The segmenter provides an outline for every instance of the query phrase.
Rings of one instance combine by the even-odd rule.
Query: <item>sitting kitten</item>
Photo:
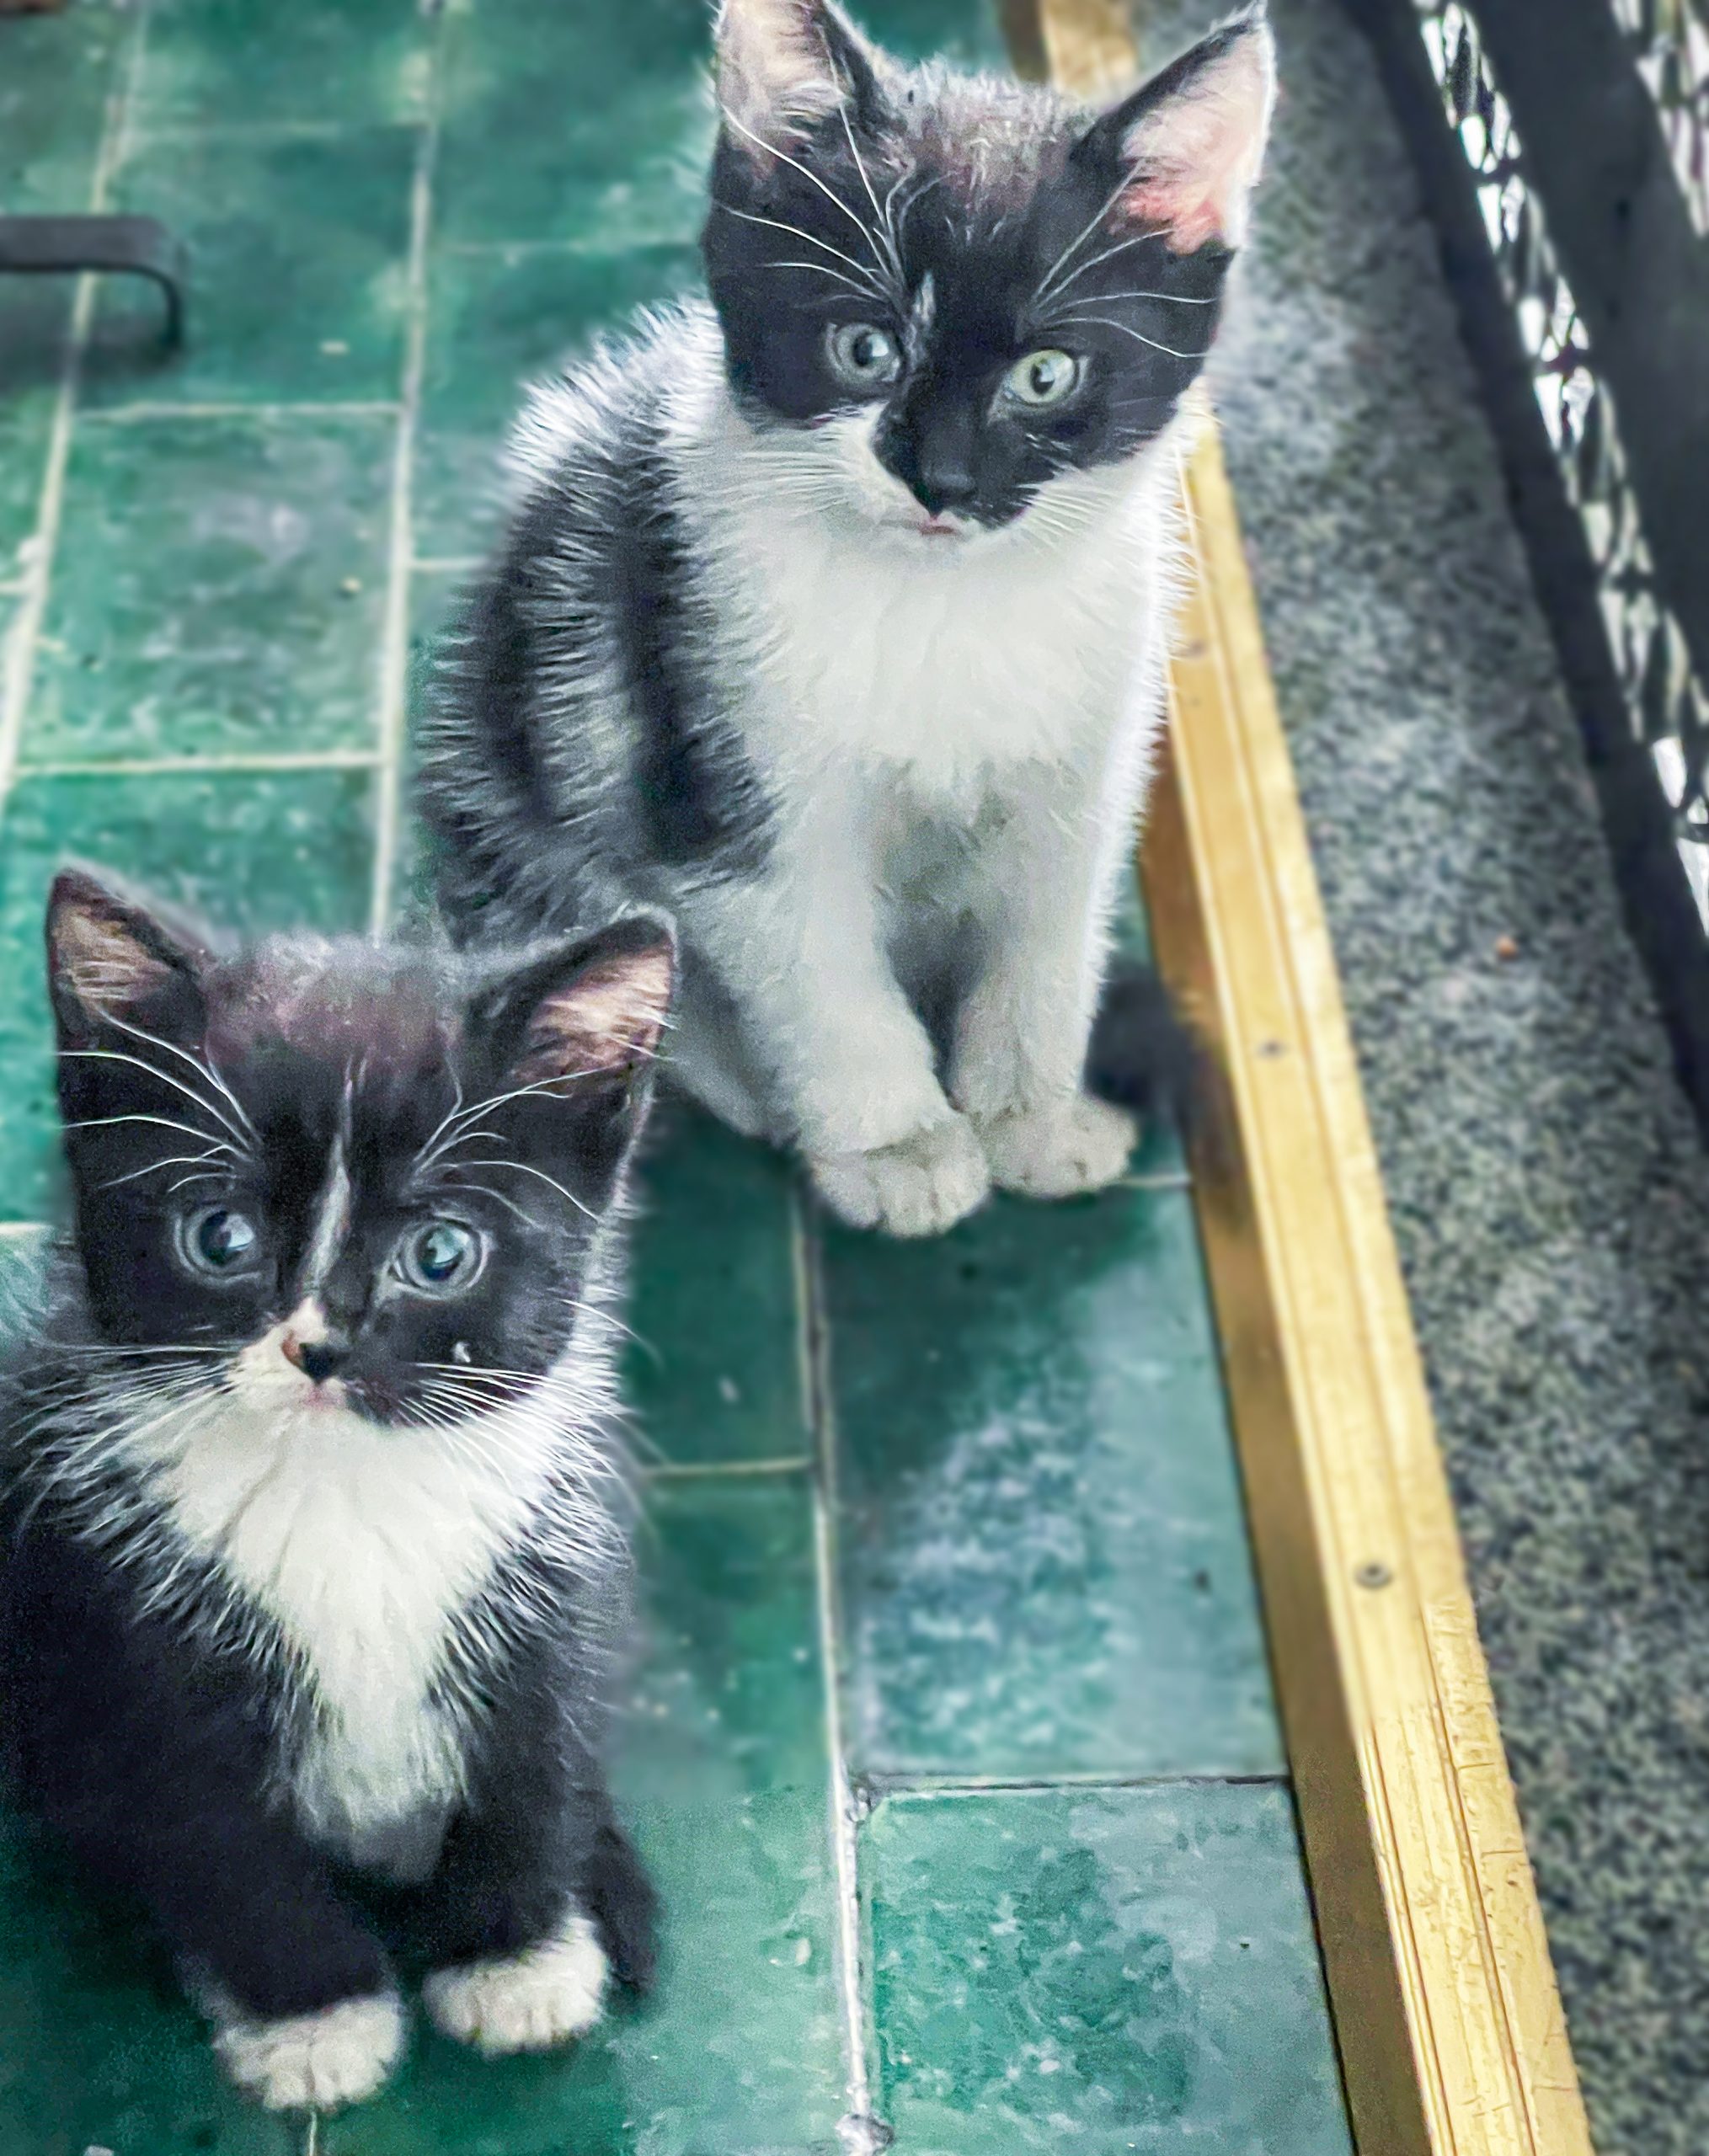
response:
[[[12,1793],[106,1884],[140,1895],[185,1966],[231,2073],[270,2106],[339,2105],[373,2092],[403,2049],[404,2011],[359,1891],[380,1886],[441,2028],[492,2053],[556,2044],[595,2021],[608,1971],[642,1982],[649,1972],[650,1891],[613,1817],[600,1756],[601,1670],[625,1612],[626,1567],[615,1477],[608,1315],[618,1211],[673,974],[668,933],[646,919],[478,969],[366,945],[280,938],[233,958],[82,871],[56,882],[47,931],[76,1231],[56,1260],[45,1308],[0,1382],[0,1674]]]
[[[703,248],[713,304],[675,311],[537,394],[515,444],[522,488],[508,542],[474,596],[426,744],[425,804],[440,840],[441,899],[456,934],[507,937],[655,904],[676,915],[685,968],[672,1067],[735,1127],[801,1148],[821,1195],[848,1220],[911,1234],[943,1228],[998,1186],[1049,1196],[1097,1187],[1123,1173],[1136,1132],[1130,1116],[1087,1091],[1088,1046],[1112,911],[1161,721],[1183,435],[1177,414],[1210,346],[1265,137],[1273,88],[1272,44],[1258,9],[1244,13],[1101,116],[1041,88],[900,67],[869,46],[828,0],[725,0],[717,40],[721,115]]]

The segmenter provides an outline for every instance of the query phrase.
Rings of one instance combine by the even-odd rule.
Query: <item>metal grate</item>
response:
[[[1641,77],[1655,101],[1674,168],[1698,232],[1709,237],[1709,0],[1612,0],[1613,13],[1631,45]]]
[[[1503,288],[1530,360],[1533,385],[1568,496],[1580,519],[1595,567],[1605,628],[1633,730],[1651,752],[1701,917],[1709,926],[1709,686],[1695,673],[1682,626],[1661,597],[1616,415],[1553,245],[1508,106],[1498,87],[1472,13],[1456,0],[1416,0],[1420,29],[1448,118],[1474,176],[1480,209]],[[1614,10],[1658,109],[1671,157],[1700,232],[1709,233],[1709,0],[1613,0]]]

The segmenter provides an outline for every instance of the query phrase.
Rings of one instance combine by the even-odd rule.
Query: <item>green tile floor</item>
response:
[[[660,1989],[572,2056],[491,2066],[423,2033],[393,2091],[337,2119],[267,2121],[223,2089],[197,2026],[147,1940],[93,1907],[25,1832],[0,1830],[0,2156],[849,2156],[889,2144],[902,2156],[1199,2148],[1221,2156],[1346,2156],[1349,2144],[1263,1647],[1187,1178],[1167,1144],[1103,1200],[1047,1209],[1004,1204],[930,1246],[881,1246],[810,1218],[784,1166],[679,1110],[660,1134],[637,1247],[632,1383],[645,1426],[647,1625],[620,1776],[669,1913]],[[692,281],[708,119],[704,0],[73,0],[61,16],[0,20],[0,210],[131,206],[168,216],[195,247],[190,344],[163,362],[146,290],[0,283],[0,1233],[14,1264],[57,1203],[38,931],[45,878],[67,850],[126,869],[236,924],[384,925],[408,883],[407,707],[438,622],[493,526],[497,441],[522,378],[598,328]],[[903,47],[997,56],[982,0],[871,0],[868,20]]]

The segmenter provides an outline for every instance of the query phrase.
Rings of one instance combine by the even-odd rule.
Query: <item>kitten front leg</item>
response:
[[[554,2047],[587,2033],[602,2015],[610,1977],[644,1989],[652,1975],[654,1897],[640,1862],[617,1826],[597,1765],[557,1710],[558,1678],[541,1683],[531,1705],[489,1732],[491,1755],[466,1811],[452,1823],[438,1869],[418,1903],[414,1926],[434,1967],[423,1985],[424,2003],[441,2031],[491,2056]]]
[[[988,1194],[989,1181],[978,1139],[938,1084],[931,1041],[895,979],[884,943],[874,873],[841,803],[839,814],[808,817],[760,879],[729,883],[696,897],[688,929],[742,1015],[750,1053],[769,1070],[773,1097],[823,1200],[851,1225],[911,1236],[939,1232],[970,1211]]]
[[[248,2015],[214,1986],[200,1990],[200,2004],[214,2028],[213,2047],[232,2079],[269,2109],[327,2111],[365,2100],[379,2092],[395,2067],[403,2050],[407,2030],[401,2003],[391,1991],[344,1999],[302,2015],[271,2017]]]
[[[434,1967],[423,1983],[423,2003],[441,2031],[491,2056],[555,2047],[586,2033],[601,2018],[610,1964],[598,1928],[577,1893],[577,1868],[560,1820],[521,1814],[521,1806],[494,1804],[454,1826],[440,1871],[431,1885],[420,1928]],[[563,1805],[571,1799],[535,1791],[541,1802]]]
[[[408,2030],[381,1947],[341,1901],[323,1861],[286,1824],[240,1803],[204,1812],[176,1826],[150,1820],[135,1845],[103,1832],[99,1849],[84,1848],[92,1866],[141,1892],[178,1954],[189,1991],[212,2025],[214,2049],[232,2079],[269,2109],[331,2109],[360,2101],[381,2089],[402,2055]]]
[[[30,1806],[93,1877],[145,1905],[214,2027],[215,2048],[232,2079],[270,2108],[332,2108],[372,2095],[402,2055],[407,2028],[382,1946],[341,1897],[327,1860],[268,1799],[268,1760],[253,1718],[233,1711],[232,1672],[136,1610],[124,1576],[92,1550],[50,1529],[13,1546],[4,1677],[9,1725]]]
[[[1065,776],[1012,803],[1007,822],[984,864],[985,960],[957,1018],[951,1059],[950,1093],[978,1131],[995,1185],[1039,1198],[1057,1198],[1103,1187],[1124,1173],[1140,1132],[1133,1116],[1085,1092],[1082,1077],[1107,948],[1106,926],[1132,827],[1128,787],[1108,786],[1083,792]]]

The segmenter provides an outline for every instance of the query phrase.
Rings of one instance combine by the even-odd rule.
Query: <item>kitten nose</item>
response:
[[[929,445],[920,454],[916,470],[908,481],[911,492],[930,515],[937,515],[947,510],[965,509],[977,498],[978,485],[965,460],[957,450]]]
[[[969,506],[977,498],[979,488],[972,469],[973,432],[962,414],[926,412],[893,414],[881,424],[873,445],[879,462],[905,486],[929,515]]]
[[[280,1345],[285,1357],[318,1385],[334,1374],[347,1358],[348,1349],[343,1343],[332,1340],[302,1342],[293,1334],[287,1334]]]

